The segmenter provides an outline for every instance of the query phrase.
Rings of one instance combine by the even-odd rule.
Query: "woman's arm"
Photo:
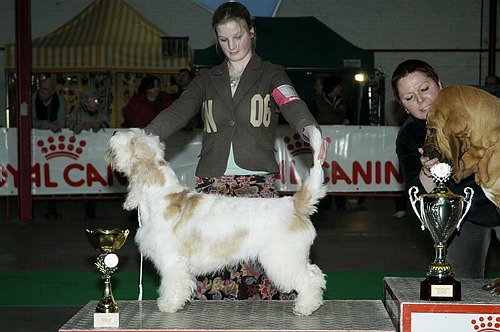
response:
[[[425,137],[425,127],[420,128],[419,126],[411,123],[405,123],[398,133],[396,144],[396,152],[398,156],[400,170],[402,174],[407,195],[408,189],[414,186],[418,187],[420,192],[424,191],[428,192],[433,189],[433,182],[431,178],[426,175],[430,175],[430,173],[424,173],[421,160],[422,156],[418,149],[420,149]]]
[[[173,102],[170,106],[159,113],[144,129],[148,133],[160,136],[160,140],[164,141],[168,137],[175,132],[185,127],[188,123],[201,109],[204,94],[203,85],[203,81],[201,76],[197,76],[190,84],[187,90],[185,90],[177,100]]]

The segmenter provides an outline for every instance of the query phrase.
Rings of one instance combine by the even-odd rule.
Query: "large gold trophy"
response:
[[[456,229],[459,230],[461,222],[469,210],[474,192],[470,187],[464,188],[465,197],[452,193],[445,185],[451,174],[451,167],[445,163],[439,163],[431,168],[431,175],[437,185],[431,193],[418,196],[418,188],[414,186],[409,189],[410,201],[415,212],[422,224],[422,230],[428,229],[434,242],[434,246],[436,251],[435,260],[430,264],[426,279],[421,282],[420,291],[420,299],[431,301],[461,301],[461,283],[455,279],[450,265],[446,260],[446,251],[447,241]]]
[[[103,296],[98,302],[94,316],[94,327],[118,327],[119,323],[119,306],[114,299],[111,286],[111,274],[116,271],[119,260],[115,252],[121,248],[125,242],[130,230],[112,229],[104,229],[98,228],[94,230],[86,230],[87,236],[90,243],[95,249],[101,252],[97,259],[96,266],[103,274],[104,285]]]

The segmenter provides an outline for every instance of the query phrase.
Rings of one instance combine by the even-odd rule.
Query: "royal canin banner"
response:
[[[68,129],[56,134],[46,130],[32,130],[32,195],[42,195],[114,194],[126,192],[127,180],[111,170],[106,163],[105,156],[109,138],[114,131],[127,129],[109,129],[96,132],[83,132],[76,136]],[[398,128],[381,126],[322,126],[323,136],[331,141],[326,161],[324,165],[325,179],[329,192],[393,192],[404,190],[395,152],[395,141]],[[299,190],[301,179],[305,178],[312,163],[312,151],[289,126],[279,126],[276,138],[276,159],[280,166],[280,174],[276,176],[276,183],[281,192],[293,192]],[[187,186],[194,187],[196,166],[201,148],[202,131],[180,131],[169,138],[166,143],[166,157],[181,182]],[[18,194],[17,132],[15,128],[0,128],[0,196],[11,196]]]

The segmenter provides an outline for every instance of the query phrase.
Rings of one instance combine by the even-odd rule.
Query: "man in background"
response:
[[[67,104],[65,98],[59,95],[56,91],[56,82],[49,78],[45,78],[40,82],[40,86],[33,100],[33,108],[32,125],[33,129],[48,129],[55,133],[59,132],[65,127],[66,119],[66,112]]]
[[[66,125],[66,110],[67,104],[65,98],[59,95],[56,91],[56,82],[49,78],[45,78],[40,82],[40,86],[33,99],[32,116],[32,128],[35,129],[50,130],[54,133],[60,132]],[[44,217],[49,220],[57,219],[61,217],[57,210],[57,201],[49,199],[45,204],[46,211]]]

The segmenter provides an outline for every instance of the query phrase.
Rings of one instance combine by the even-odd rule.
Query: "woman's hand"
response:
[[[61,132],[61,129],[58,124],[51,122],[50,122],[48,126],[48,127],[52,132],[57,133]]]
[[[425,157],[423,154],[423,150],[422,148],[418,148],[418,152],[421,154],[420,159],[422,166],[419,176],[420,181],[425,189],[428,193],[432,191],[436,186],[436,184],[433,179],[431,175],[430,169],[436,164],[440,161],[439,160],[436,156],[436,158],[429,159],[429,157]]]
[[[424,153],[423,149],[422,148],[418,148],[418,152],[421,154],[420,159],[420,161],[422,165],[422,170],[423,174],[429,178],[431,178],[431,174],[430,170],[435,164],[439,163],[439,159],[437,157],[435,158],[430,159],[429,157],[425,157],[423,153]]]
[[[321,162],[322,165],[325,161],[327,156],[327,152],[329,147],[329,141],[322,137],[322,143],[321,148],[318,155],[318,158]]]
[[[83,129],[83,125],[79,124],[76,124],[73,128],[74,135],[75,134],[77,135],[81,133]]]

